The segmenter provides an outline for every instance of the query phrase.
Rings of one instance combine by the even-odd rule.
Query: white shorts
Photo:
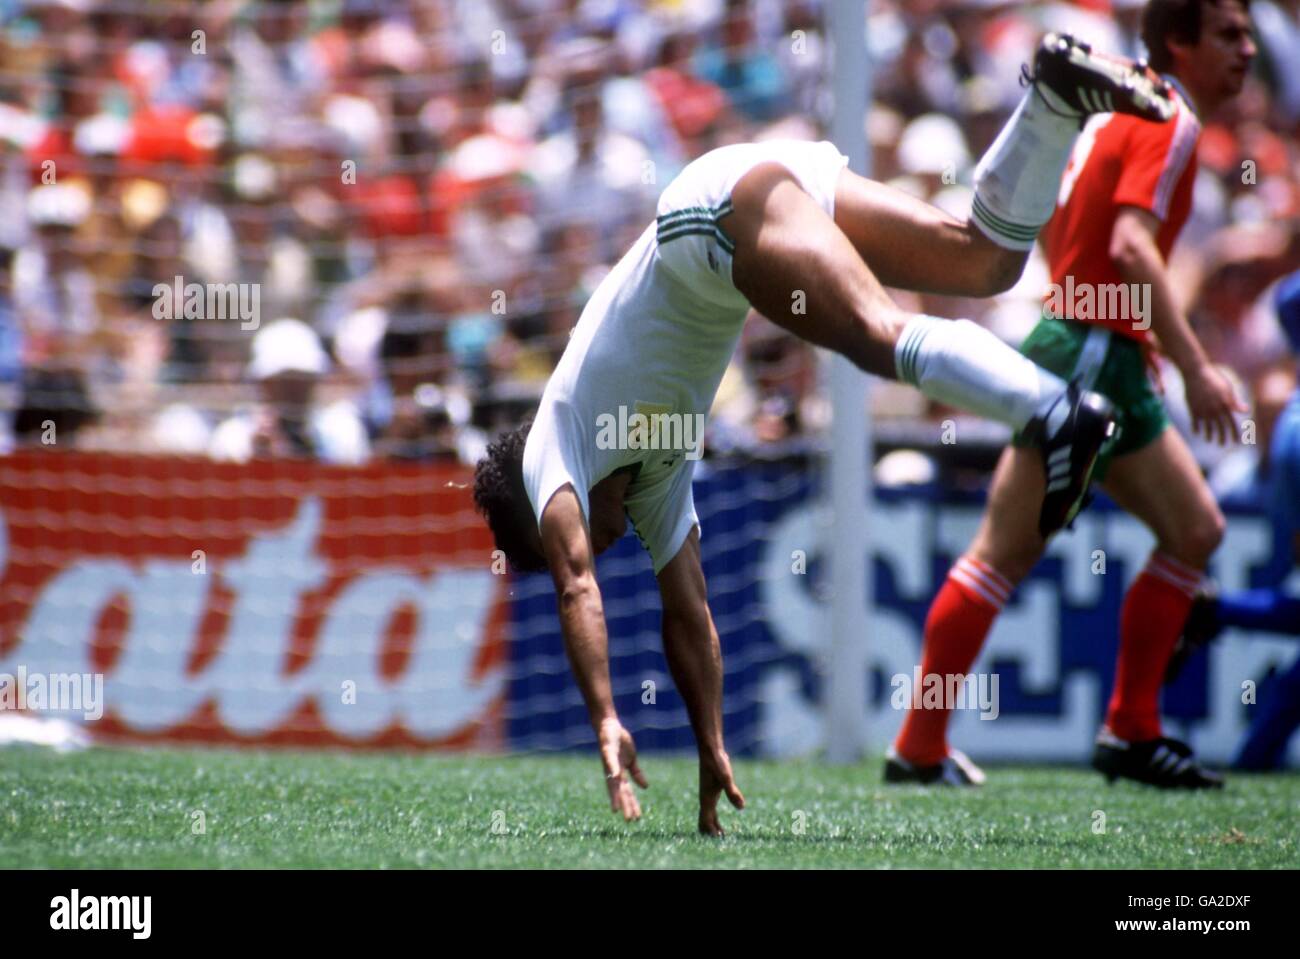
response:
[[[731,211],[731,194],[736,183],[755,166],[775,161],[788,169],[801,187],[832,218],[837,181],[848,161],[830,141],[774,140],[755,143],[744,143],[718,148],[689,163],[662,193],[657,207],[656,231],[659,259],[676,277],[701,296],[722,306],[734,307],[745,302],[732,283],[732,243],[717,222]]]

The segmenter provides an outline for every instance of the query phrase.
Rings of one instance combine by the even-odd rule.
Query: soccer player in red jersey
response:
[[[1111,780],[1122,777],[1166,788],[1214,788],[1223,780],[1200,766],[1187,745],[1163,735],[1157,702],[1162,677],[1211,554],[1220,543],[1225,521],[1187,445],[1170,424],[1147,373],[1146,361],[1156,344],[1182,372],[1195,430],[1226,444],[1235,437],[1234,412],[1244,412],[1226,378],[1211,364],[1176,301],[1165,261],[1190,212],[1201,122],[1240,91],[1254,54],[1247,0],[1151,0],[1144,12],[1143,34],[1152,65],[1178,91],[1179,111],[1173,122],[1160,124],[1116,113],[1093,116],[1080,136],[1063,179],[1056,212],[1041,235],[1053,281],[1042,319],[1021,350],[1044,368],[1105,396],[1115,404],[1120,432],[1099,457],[1094,476],[1113,499],[1156,534],[1156,549],[1125,595],[1120,617],[1120,647],[1112,697],[1096,744],[1092,764]],[[976,540],[952,568],[930,607],[925,627],[921,669],[924,676],[968,674],[1001,607],[1042,556],[1048,534],[1023,507],[1059,481],[1018,442],[1002,454]],[[886,761],[886,780],[896,782],[979,784],[984,773],[947,743],[948,710],[910,709]]]

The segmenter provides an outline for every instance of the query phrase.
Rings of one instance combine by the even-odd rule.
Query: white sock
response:
[[[1072,113],[1050,90],[1031,87],[993,144],[981,159],[975,171],[976,188],[971,219],[989,239],[1000,246],[1014,250],[1030,250],[1043,225],[1050,219],[1056,204],[1062,177],[1079,130],[1079,116],[1063,116],[1051,110],[1043,98],[1050,97],[1054,108]]]
[[[899,380],[914,386],[931,399],[982,415],[1020,430],[1037,414],[1046,410],[1066,388],[1064,380],[1041,368],[989,332],[968,320],[946,320],[919,314],[907,323],[895,346],[895,365]]]

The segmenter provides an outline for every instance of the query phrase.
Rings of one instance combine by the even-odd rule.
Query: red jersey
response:
[[[1185,100],[1176,94],[1178,107],[1175,118],[1163,124],[1124,114],[1096,115],[1081,133],[1063,177],[1056,211],[1041,234],[1054,290],[1047,298],[1050,313],[1102,325],[1145,343],[1149,338],[1148,330],[1134,329],[1134,313],[1114,308],[1117,300],[1103,292],[1125,282],[1109,253],[1112,232],[1120,207],[1131,206],[1147,210],[1161,221],[1156,243],[1166,260],[1190,212],[1196,169],[1196,149],[1202,127]]]

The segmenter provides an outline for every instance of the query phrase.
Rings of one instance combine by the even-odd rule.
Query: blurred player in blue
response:
[[[1228,627],[1300,637],[1300,597],[1289,595],[1279,586],[1218,595],[1203,593],[1195,600],[1182,636],[1168,667],[1166,683],[1176,677],[1190,656]],[[1233,765],[1248,770],[1273,769],[1283,765],[1288,741],[1300,724],[1300,655],[1293,664],[1261,691],[1256,715]],[[1270,448],[1269,479],[1271,508],[1277,533],[1288,541],[1295,563],[1300,567],[1300,385],[1276,423]],[[1280,282],[1275,296],[1277,314],[1296,356],[1300,359],[1300,270]]]

